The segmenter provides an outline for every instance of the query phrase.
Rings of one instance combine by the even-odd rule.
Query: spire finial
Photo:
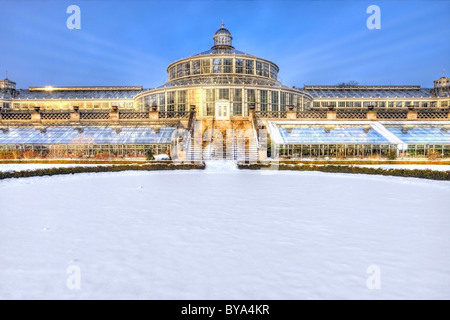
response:
[[[222,19],[221,27],[224,28],[224,21]]]
[[[445,77],[445,73],[446,69],[444,67],[443,69],[443,77]]]
[[[8,72],[6,69],[5,76],[5,80],[8,80]]]

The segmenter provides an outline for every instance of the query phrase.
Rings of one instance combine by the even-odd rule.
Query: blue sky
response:
[[[450,1],[294,1],[241,1],[237,0],[219,1],[149,1],[103,1],[0,0],[0,78],[8,69],[8,77],[22,89],[30,86],[123,85],[142,85],[146,88],[161,86],[167,79],[166,67],[174,61],[209,49],[212,45],[212,37],[223,21],[232,34],[234,48],[276,62],[280,68],[279,78],[285,85],[301,87],[314,84],[333,85],[343,81],[356,80],[362,85],[419,85],[432,88],[432,81],[442,76],[444,67],[448,77],[450,73]],[[66,25],[67,6],[77,4],[81,10],[81,30],[69,30]],[[370,30],[366,27],[367,7],[374,4],[381,8],[381,30]]]

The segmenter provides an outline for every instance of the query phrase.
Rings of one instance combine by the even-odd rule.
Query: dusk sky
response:
[[[209,49],[213,44],[212,37],[223,19],[233,38],[233,46],[237,49],[275,62],[280,68],[279,78],[285,85],[301,87],[305,85],[334,85],[341,82],[355,80],[361,85],[419,85],[432,88],[434,80],[442,76],[444,68],[446,76],[450,76],[450,1],[232,1],[145,1],[44,1],[0,0],[0,79],[8,72],[8,78],[16,82],[19,89],[34,86],[78,86],[141,85],[145,88],[157,87],[167,81],[167,66],[174,61]],[[69,30],[65,22],[70,15],[65,10],[73,3],[81,8],[81,30]],[[365,24],[370,15],[366,13],[367,7],[374,4],[381,8],[381,29],[369,30]]]

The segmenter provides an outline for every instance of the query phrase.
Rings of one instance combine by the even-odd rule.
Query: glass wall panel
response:
[[[214,89],[206,89],[205,93],[206,93],[205,101],[206,100],[204,112],[204,115],[208,116],[212,116],[214,115],[216,95],[216,90]]]
[[[278,111],[278,91],[271,91],[271,110],[274,111]]]
[[[262,64],[261,62],[257,60],[256,63],[256,75],[262,76],[263,75]]]
[[[186,111],[187,97],[187,90],[179,90],[177,93],[177,103],[178,111]]]
[[[167,93],[167,111],[175,111],[175,91],[170,91],[168,92]]]
[[[243,73],[243,59],[235,59],[235,72],[238,73]]]
[[[214,59],[213,60],[213,72],[216,73],[221,73],[222,71],[222,59],[218,58]]]
[[[269,64],[267,63],[263,63],[263,76],[265,77],[269,77]]]
[[[202,74],[206,74],[211,73],[210,59],[202,59],[201,62],[201,72]]]
[[[224,88],[220,88],[219,90],[218,88],[219,94],[218,99],[222,99],[229,100],[229,89]]]
[[[248,89],[247,92],[247,101],[249,104],[253,104],[256,103],[256,99],[255,90],[253,89]]]
[[[272,65],[270,65],[270,77],[273,79],[277,80],[277,74],[276,67]]]
[[[175,77],[175,65],[173,68],[172,66],[169,70],[169,79],[174,79]]]
[[[245,62],[245,73],[248,74],[253,74],[253,60],[244,60]]]
[[[159,93],[158,96],[158,106],[160,111],[164,111],[166,110],[165,105],[165,93]]]
[[[242,89],[234,89],[233,92],[234,93],[233,98],[233,114],[238,116],[242,115]]]
[[[260,90],[260,110],[263,111],[267,111],[268,98],[268,94],[267,90]]]
[[[186,62],[184,63],[183,64],[184,68],[183,69],[183,75],[185,76],[189,76],[190,74],[190,62]]]
[[[280,111],[286,111],[287,94],[286,92],[281,92],[280,101]]]
[[[200,60],[196,60],[192,61],[192,68],[193,74],[200,74]]]
[[[231,73],[233,72],[232,67],[232,63],[233,59],[229,58],[224,58],[223,61],[223,72],[226,73]]]

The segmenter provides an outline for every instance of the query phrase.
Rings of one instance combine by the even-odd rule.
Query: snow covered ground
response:
[[[47,164],[39,163],[33,164],[27,163],[29,164],[0,164],[0,172],[11,171],[35,170],[38,169],[61,168],[66,167],[77,167],[98,166],[109,166],[109,164],[54,164]]]
[[[226,167],[210,165],[206,171],[100,173],[0,180],[0,299],[38,299],[45,298],[68,299],[126,299],[130,298],[165,299],[328,299],[341,298],[374,299],[425,298],[450,299],[450,182],[424,180],[409,178],[305,172],[278,172],[272,175],[264,175],[257,171],[239,171],[230,165]]]

